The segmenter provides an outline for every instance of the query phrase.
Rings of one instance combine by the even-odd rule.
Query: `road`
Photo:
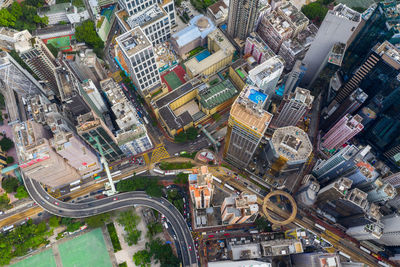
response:
[[[83,218],[135,205],[145,206],[156,210],[163,214],[170,223],[179,241],[180,250],[182,254],[182,262],[184,266],[197,266],[197,262],[193,239],[186,223],[179,211],[169,202],[165,199],[161,198],[153,198],[142,192],[130,192],[124,193],[98,200],[89,201],[84,203],[73,203],[62,202],[48,195],[39,182],[26,178],[24,180],[26,188],[33,200],[45,210],[57,216],[75,218]]]

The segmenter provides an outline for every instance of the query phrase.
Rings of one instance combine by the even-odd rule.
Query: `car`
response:
[[[230,234],[229,233],[225,233],[224,236],[229,236]]]
[[[54,203],[55,205],[59,205],[59,204],[56,200]]]
[[[40,216],[44,213],[41,212],[37,214],[39,215],[37,216]]]
[[[189,245],[188,247],[190,251],[192,251],[192,247]]]
[[[57,210],[61,213],[64,211],[61,210]]]
[[[48,195],[45,196],[45,197],[48,201],[50,199]]]
[[[118,198],[116,197],[114,197],[113,200],[114,201],[118,200]]]
[[[208,238],[213,238],[215,236],[213,235],[208,235]]]
[[[4,212],[2,211],[0,211],[0,215],[4,214]]]

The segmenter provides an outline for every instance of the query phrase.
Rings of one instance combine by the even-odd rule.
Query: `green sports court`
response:
[[[45,43],[47,44],[51,44],[55,47],[62,50],[67,50],[71,49],[71,40],[75,38],[75,36],[73,35],[71,36],[65,36],[54,38],[45,39]]]
[[[87,266],[106,267],[110,267],[112,266],[108,251],[107,250],[104,238],[101,230],[102,229],[98,228],[90,232],[58,245],[62,263],[63,267],[74,267]]]
[[[80,267],[84,266],[107,267],[111,267],[112,265],[110,258],[101,229],[99,228],[74,238],[65,242],[61,241],[58,245],[58,249],[63,267]],[[10,266],[13,267],[56,267],[56,264],[52,249],[51,248],[32,256]]]
[[[19,262],[12,265],[10,266],[15,267],[33,267],[31,266],[40,267],[56,267],[55,258],[53,257],[53,253],[52,249],[48,249],[46,250],[33,256],[27,258]]]

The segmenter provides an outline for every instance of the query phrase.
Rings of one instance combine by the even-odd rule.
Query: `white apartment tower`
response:
[[[143,32],[140,27],[137,27],[121,35],[116,38],[117,43],[123,58],[121,58],[126,64],[135,84],[137,85],[140,93],[144,96],[155,90],[160,86],[161,82],[160,76],[157,67],[152,43]]]

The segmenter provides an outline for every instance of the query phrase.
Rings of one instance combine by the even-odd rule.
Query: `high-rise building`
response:
[[[318,182],[317,182],[314,177],[313,179],[309,179],[305,184],[300,187],[296,194],[295,200],[296,199],[298,205],[302,205],[307,207],[311,207],[315,202],[317,198],[318,191],[320,190],[320,186]],[[313,175],[308,175],[311,176]]]
[[[120,10],[116,15],[118,23],[123,32],[126,32],[137,27],[141,27],[142,31],[143,31],[154,46],[159,45],[167,41],[171,36],[171,25],[168,13],[164,11],[160,5],[154,4],[145,9],[130,16],[126,10]]]
[[[326,131],[336,123],[341,118],[346,114],[351,114],[355,111],[367,100],[368,96],[361,88],[357,88],[355,91],[342,102],[337,104],[325,113],[328,114],[323,117],[324,119],[321,124],[321,128]]]
[[[400,67],[400,50],[395,46],[386,41],[385,42],[376,44],[371,50],[361,65],[339,91],[330,105],[344,101],[353,91],[360,87],[368,96],[371,99],[378,95],[382,95],[382,97],[388,96],[398,86],[399,82],[397,78]]]
[[[383,233],[383,225],[379,223],[373,223],[369,224],[356,226],[353,226],[347,229],[346,234],[347,234],[360,241],[367,240],[373,240],[380,239]]]
[[[247,37],[244,50],[244,54],[246,55],[250,55],[255,59],[258,64],[262,64],[263,63],[270,58],[274,57],[276,55],[275,54],[266,44],[260,37],[256,32],[252,32],[249,37]]]
[[[76,169],[82,178],[86,178],[101,170],[101,165],[99,159],[92,149],[77,136],[73,132],[69,132],[62,130],[58,130],[60,131],[55,132],[51,143],[57,153],[65,159],[69,165]]]
[[[48,139],[50,135],[43,127],[43,126],[31,120],[16,124],[13,127],[18,160],[20,164],[19,166],[24,174],[29,178],[36,180],[53,188],[57,188],[80,179],[80,175],[78,174],[77,170],[70,166],[52,147]]]
[[[284,91],[286,95],[287,94],[294,92],[294,89],[297,88],[303,77],[305,73],[306,69],[305,65],[299,60],[297,60],[294,65],[293,68],[289,74],[287,75],[286,80],[284,87]]]
[[[270,170],[271,174],[277,176],[282,173],[291,172],[299,170],[307,160],[312,152],[312,145],[307,134],[300,128],[293,126],[287,126],[275,130],[271,139],[267,143],[263,151],[262,156],[265,160],[264,164],[266,164]]]
[[[137,27],[117,37],[116,40],[119,49],[118,58],[125,63],[131,75],[134,82],[138,87],[139,93],[144,96],[157,89],[160,87],[161,81],[157,66],[155,60],[155,56],[152,44],[143,32],[140,27]]]
[[[317,178],[320,183],[326,182],[339,177],[346,172],[354,168],[354,163],[353,159],[359,151],[359,149],[352,145],[350,145],[343,148],[336,153],[327,160],[318,160],[312,172],[313,175]]]
[[[324,187],[318,192],[316,204],[318,205],[326,203],[328,201],[334,201],[341,198],[345,197],[352,185],[352,181],[347,178],[343,177],[341,178],[340,178],[334,182]]]
[[[347,114],[332,127],[322,138],[322,146],[328,150],[337,149],[363,130],[364,126],[361,123],[362,118],[358,115],[352,116]]]
[[[372,190],[367,191],[368,195],[368,200],[373,203],[380,203],[385,202],[394,198],[397,194],[397,193],[394,187],[389,183],[384,182],[380,179],[375,180],[376,185],[375,188],[371,189]]]
[[[92,80],[85,80],[82,84],[82,90],[83,90],[82,94],[85,99],[92,108],[94,110],[94,106],[100,115],[101,114],[108,112],[108,109],[101,94],[98,89],[95,85]]]
[[[398,29],[397,25],[400,14],[396,8],[399,2],[398,0],[389,0],[387,1],[382,1],[376,4],[371,5],[362,15],[362,22],[352,43],[347,49],[342,70],[348,74],[352,73],[357,67],[357,63],[363,60],[365,56],[377,42],[383,42],[387,40],[393,43],[398,43]],[[392,37],[396,36],[393,41]]]
[[[122,10],[123,8],[128,14],[128,16],[133,16],[131,15],[136,14],[143,10],[156,4],[160,4],[164,10],[169,16],[169,19],[172,25],[176,25],[175,10],[174,1],[152,0],[137,1],[133,0],[118,0],[118,3]]]
[[[297,124],[308,112],[311,109],[314,98],[311,94],[309,90],[297,87],[294,92],[286,95],[285,96],[278,111],[279,113],[277,117],[275,117],[271,124],[271,126],[275,127],[296,126]]]
[[[81,115],[77,118],[78,124],[76,127],[78,134],[95,150],[100,154],[102,154],[98,146],[101,146],[105,158],[109,161],[115,161],[119,159],[123,156],[123,152],[121,150],[118,146],[114,136],[112,133],[102,120],[97,117],[93,112],[89,112],[89,113]]]
[[[230,113],[227,133],[225,141],[224,156],[226,160],[231,162],[237,166],[243,167],[247,166],[255,151],[259,145],[272,118],[272,114],[264,110],[263,107],[267,99],[267,95],[263,94],[257,87],[247,86],[242,91],[233,104]]]
[[[400,246],[400,216],[397,214],[391,214],[393,215],[388,215],[383,217],[381,221],[383,225],[383,233],[380,239],[375,241],[386,246]]]
[[[325,253],[317,252],[314,252],[310,253],[306,253],[294,254],[290,256],[292,261],[292,264],[297,267],[297,266],[318,267],[341,267],[340,258],[338,254]]]
[[[349,8],[343,4],[338,4],[333,9],[328,11],[320,27],[316,36],[304,58],[303,63],[305,63],[307,67],[307,71],[303,79],[304,83],[309,85],[318,76],[321,69],[322,69],[322,65],[327,64],[324,61],[334,45],[338,42],[349,45],[352,38],[361,21],[361,14]]]
[[[105,94],[110,104],[112,105],[111,108],[116,118],[115,121],[120,129],[116,133],[116,140],[119,147],[124,153],[127,156],[132,156],[139,154],[152,148],[153,146],[149,136],[148,136],[146,128],[140,120],[140,118],[131,102],[125,95],[120,85],[110,78],[100,82],[101,88]]]
[[[400,187],[400,172],[396,172],[398,173],[395,173],[383,179],[383,181],[388,183],[392,185],[395,189],[396,188]]]
[[[212,184],[213,176],[209,171],[207,166],[202,166],[199,168],[194,169],[192,174],[189,174],[188,180],[189,184],[189,190],[192,201],[194,204],[196,209],[204,209],[210,207],[214,191],[214,185]]]
[[[275,94],[276,87],[284,68],[284,63],[283,59],[279,56],[275,56],[267,60],[263,63],[257,66],[249,71],[248,82],[253,85],[261,89],[263,93],[271,97],[271,96]]]
[[[253,221],[257,218],[259,208],[257,202],[257,195],[249,195],[241,194],[240,196],[236,196],[226,197],[223,202],[221,206],[221,216],[223,224],[236,224],[243,223],[247,221]]]
[[[356,169],[346,171],[347,173],[345,174],[349,179],[353,181],[353,186],[363,186],[372,183],[378,178],[379,174],[372,165],[367,162],[363,161],[360,161],[355,164]]]
[[[227,32],[232,38],[242,40],[246,40],[246,38],[254,29],[256,18],[258,5],[259,1],[257,0],[232,0],[229,4],[228,23]]]
[[[58,66],[53,55],[42,40],[36,37],[32,37],[28,42],[24,40],[16,43],[15,45],[15,49],[19,54],[21,58],[28,66],[40,79],[46,83],[46,84],[55,95],[59,94],[57,71]]]

